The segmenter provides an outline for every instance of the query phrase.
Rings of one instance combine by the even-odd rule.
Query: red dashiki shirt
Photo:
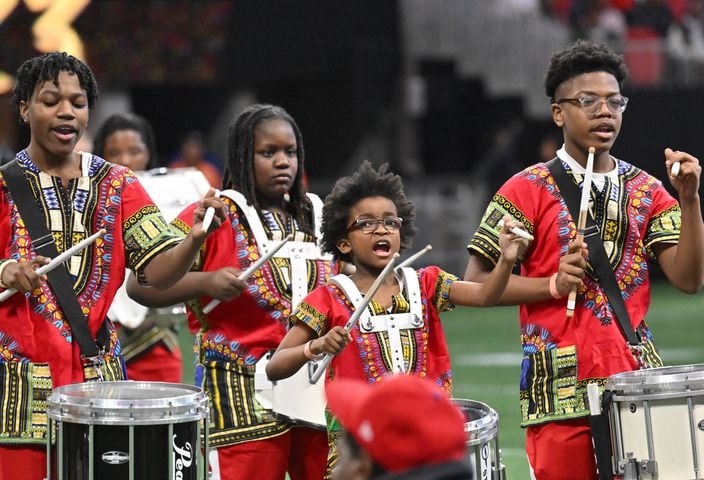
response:
[[[417,270],[423,305],[423,327],[401,331],[404,359],[410,373],[431,379],[445,391],[451,391],[452,381],[449,352],[438,313],[452,308],[448,301],[450,287],[457,278],[434,266]],[[364,379],[371,383],[381,381],[384,376],[393,372],[388,353],[389,345],[384,332],[363,333],[358,323],[351,333],[353,341],[332,360],[327,376],[328,381],[338,377],[351,377]],[[290,319],[291,323],[302,322],[314,330],[319,337],[324,335],[335,326],[345,326],[354,310],[351,301],[337,285],[329,284],[312,291],[298,306]],[[409,304],[402,292],[393,297],[390,311],[386,311],[378,302],[372,301],[370,306],[375,315],[410,312]]]
[[[67,186],[62,185],[61,179],[40,171],[32,162],[25,150],[17,154],[17,160],[37,198],[38,209],[42,209],[59,252],[64,251],[102,228],[106,229],[106,235],[70,259],[66,265],[74,282],[73,286],[94,338],[105,320],[111,342],[106,347],[106,362],[120,356],[120,352],[114,327],[106,317],[114,296],[123,281],[126,267],[132,269],[141,277],[143,268],[158,254],[177,244],[179,240],[134,175],[127,168],[111,164],[96,156],[87,156],[82,159],[82,176],[70,180]],[[46,430],[46,400],[53,387],[84,381],[80,351],[51,287],[46,281],[38,290],[26,295],[16,294],[0,304],[0,442],[23,443],[43,443]],[[3,178],[0,179],[0,259],[30,260],[36,256],[33,245]]]
[[[458,278],[434,266],[430,266],[416,271],[419,280],[423,322],[420,328],[400,330],[404,361],[407,373],[431,379],[449,395],[452,388],[452,376],[449,353],[439,314],[454,307],[448,301],[450,286]],[[331,361],[326,377],[326,382],[339,377],[364,379],[370,383],[381,382],[385,375],[393,373],[390,349],[391,345],[386,332],[364,333],[358,322],[351,332],[352,342]],[[355,308],[343,290],[332,282],[311,292],[297,307],[290,319],[291,323],[301,322],[311,328],[320,338],[335,326],[345,327]],[[377,315],[411,312],[407,292],[403,291],[392,298],[392,305],[387,312],[380,303],[372,300],[367,308],[372,310],[371,321]],[[330,413],[326,411],[329,445],[328,472],[336,465],[338,459],[337,442],[343,431],[341,426]]]
[[[187,302],[189,327],[197,335],[198,365],[196,371],[196,384],[202,385],[211,396],[211,446],[222,446],[275,436],[290,428],[290,424],[276,419],[271,411],[262,407],[254,398],[254,371],[256,362],[266,353],[277,348],[286,333],[291,309],[290,262],[288,258],[274,257],[253,273],[247,281],[249,288],[233,300],[221,303],[206,316],[202,310],[212,299],[207,297]],[[230,266],[244,271],[260,258],[258,246],[244,215],[230,198],[223,196],[222,200],[228,210],[227,219],[220,227],[209,235],[193,270],[213,271]],[[303,231],[293,219],[274,212],[261,211],[262,224],[270,240],[278,241],[293,233],[293,241],[314,242],[313,236]],[[324,285],[329,277],[337,273],[337,262],[319,259],[306,261],[309,289]],[[171,224],[177,229],[187,233],[192,226],[195,203],[182,212]]]
[[[603,387],[606,378],[615,373],[637,369],[638,365],[628,348],[600,284],[595,280],[592,268],[588,264],[584,290],[578,293],[574,317],[566,319],[566,298],[520,305],[519,317],[524,356],[521,378],[521,405],[524,426],[557,420],[589,415],[585,384],[595,382]],[[624,161],[618,160],[615,181],[606,176],[603,188],[593,186],[591,195],[594,207],[592,213],[634,327],[639,331],[644,343],[644,360],[652,367],[662,363],[652,343],[652,334],[644,320],[650,303],[649,262],[655,260],[653,249],[654,244],[678,242],[681,221],[680,206],[655,177]],[[522,260],[521,274],[530,277],[549,277],[558,270],[559,261],[576,235],[576,225],[546,165],[536,164],[515,175],[504,184],[494,196],[468,247],[470,253],[483,256],[495,264],[499,256],[497,223],[506,214],[520,221],[535,238]],[[583,175],[576,174],[562,161],[570,179],[580,185]]]

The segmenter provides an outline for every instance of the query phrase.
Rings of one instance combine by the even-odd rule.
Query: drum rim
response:
[[[679,365],[637,370],[615,374],[607,378],[605,388],[610,391],[626,393],[656,391],[695,391],[704,389],[704,364],[693,364],[689,365]]]
[[[499,418],[498,414],[492,407],[485,403],[476,400],[457,398],[452,398],[451,401],[461,410],[464,416],[466,408],[471,408],[485,414],[478,419],[468,421],[464,423],[464,428],[469,437],[467,441],[467,446],[474,446],[489,442],[497,439],[499,432]]]
[[[208,417],[208,397],[202,389],[191,385],[163,382],[116,381],[118,382],[95,382],[64,385],[53,390],[48,400],[47,414],[50,419],[75,423],[103,425],[145,425],[179,423],[201,420]],[[159,387],[174,390],[182,389],[184,393],[178,396],[158,398],[98,398],[89,395],[83,396],[69,395],[76,392],[93,392],[128,386],[136,391]]]

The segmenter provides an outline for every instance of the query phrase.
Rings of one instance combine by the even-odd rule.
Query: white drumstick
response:
[[[580,201],[580,210],[577,225],[577,235],[575,241],[581,244],[584,240],[584,235],[588,213],[593,171],[593,166],[595,147],[589,147],[589,150]],[[566,316],[572,318],[576,305],[576,287],[570,290],[568,297]]]
[[[671,167],[671,177],[677,177],[680,171],[680,166],[681,168],[680,162],[674,162]]]
[[[289,235],[277,244],[267,253],[261,257],[239,276],[238,279],[244,281],[258,269],[286,244],[293,237]],[[221,302],[217,299],[212,299],[203,309],[203,313],[208,314]]]
[[[202,223],[202,229],[203,233],[207,233],[207,232],[214,217],[215,211],[214,207],[208,207],[204,215]],[[215,188],[214,197],[220,197],[220,191]]]
[[[396,252],[384,268],[365,295],[360,305],[358,305],[345,326],[345,330],[349,332],[353,329],[360,317],[387,276],[392,270],[393,265],[399,256]],[[333,358],[332,354],[326,353],[318,364],[317,368],[310,378],[309,382],[313,384],[317,383],[327,368]]]
[[[589,403],[590,413],[593,416],[597,416],[601,414],[601,409],[599,397],[599,389],[597,383],[588,383],[587,386],[588,399]]]
[[[429,244],[425,246],[425,247],[408,258],[395,267],[396,270],[398,270],[411,265],[415,261],[426,253],[432,250],[432,246]]]
[[[106,232],[106,229],[101,229],[96,233],[88,237],[57,256],[47,264],[40,267],[36,270],[37,275],[43,275],[51,271],[61,265],[71,257],[86,248],[96,240],[104,236]],[[14,288],[10,288],[0,293],[0,301],[1,303],[18,291]]]
[[[514,226],[509,229],[513,234],[514,234],[518,236],[527,240],[532,241],[534,240],[534,236],[519,227],[515,226]],[[503,220],[500,220],[497,225],[501,228],[503,228]]]

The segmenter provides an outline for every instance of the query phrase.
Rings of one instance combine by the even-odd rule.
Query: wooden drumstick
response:
[[[73,256],[86,248],[96,240],[104,236],[106,232],[105,228],[99,231],[83,240],[57,256],[48,263],[36,269],[37,275],[43,275],[58,267]],[[0,301],[1,303],[18,291],[12,287],[0,293]]]
[[[215,211],[214,207],[208,207],[204,215],[202,223],[202,232],[206,234],[214,217]],[[216,189],[215,190],[213,197],[220,197],[220,190]]]
[[[345,330],[349,333],[359,320],[360,317],[370,302],[388,274],[392,271],[395,261],[399,258],[399,254],[395,253],[388,263],[381,272],[365,295],[361,303],[356,308],[345,326]],[[309,380],[310,384],[315,384],[322,376],[333,358],[332,354],[326,353],[318,364],[317,368],[311,376]]]
[[[261,257],[239,276],[238,279],[244,281],[250,276],[284,246],[288,241],[292,239],[292,235],[289,235],[277,244],[267,253]],[[221,302],[217,299],[212,299],[203,309],[203,313],[208,314]]]
[[[532,241],[534,240],[534,236],[529,233],[521,228],[516,226],[514,226],[510,228],[511,232],[516,235],[527,240]],[[503,220],[500,220],[497,225],[501,228],[503,228]]]
[[[674,162],[671,167],[671,177],[675,178],[676,177],[677,177],[680,171],[680,166],[681,168],[680,162]]]
[[[429,244],[425,246],[425,247],[408,258],[395,267],[396,270],[399,270],[410,265],[426,253],[432,250],[432,246]]]
[[[586,170],[582,187],[580,206],[577,228],[577,235],[575,241],[581,245],[584,239],[584,235],[588,213],[593,171],[593,166],[595,147],[589,147],[589,152],[587,160]],[[572,288],[569,293],[567,305],[566,317],[573,317],[574,311],[576,304],[576,288]]]

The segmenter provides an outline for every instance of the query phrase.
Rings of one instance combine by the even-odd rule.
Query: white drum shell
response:
[[[606,390],[613,392],[610,423],[614,461],[618,474],[622,465],[631,458],[639,462],[656,462],[657,474],[644,473],[640,478],[649,479],[685,479],[704,478],[704,365],[687,365],[634,371],[615,375],[607,379]]]

